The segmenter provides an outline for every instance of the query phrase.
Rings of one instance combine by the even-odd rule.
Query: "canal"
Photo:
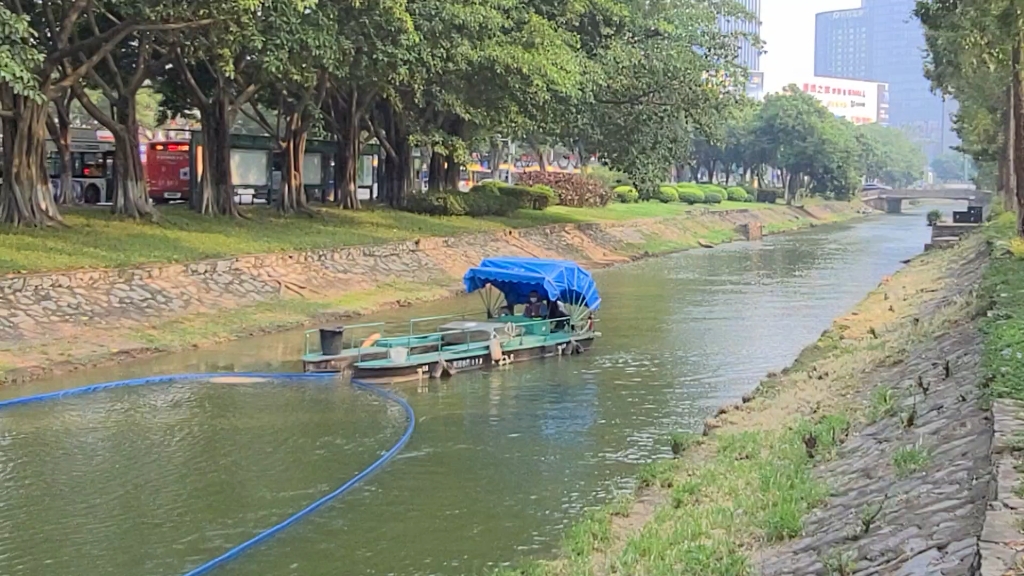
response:
[[[489,373],[467,374],[448,381],[397,387],[417,412],[416,433],[400,457],[353,492],[217,572],[228,575],[473,574],[522,557],[548,554],[557,548],[562,532],[580,512],[628,489],[639,464],[670,455],[666,436],[675,431],[698,430],[708,414],[752,389],[766,372],[783,368],[839,316],[922,248],[930,235],[923,216],[932,206],[920,205],[899,216],[877,216],[862,221],[642,261],[595,273],[603,298],[600,341],[588,355],[517,365]],[[184,383],[118,390],[5,410],[0,419],[0,575],[179,575],[293,513],[368,465],[402,433],[404,413],[346,385],[231,381],[214,383]],[[290,332],[2,389],[0,397],[12,397],[95,382],[163,373],[233,370],[296,371],[302,332]],[[385,320],[448,313],[478,307],[477,299],[466,297],[381,315]]]

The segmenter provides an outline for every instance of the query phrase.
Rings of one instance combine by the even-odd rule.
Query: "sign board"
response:
[[[829,77],[812,77],[795,84],[804,92],[813,95],[831,112],[838,117],[844,118],[856,124],[888,123],[888,85],[880,83]]]

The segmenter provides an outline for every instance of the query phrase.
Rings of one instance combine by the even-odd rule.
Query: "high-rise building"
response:
[[[751,78],[747,86],[748,95],[759,97],[763,89],[763,77],[760,66],[761,50],[746,38],[741,38],[739,43],[737,61],[750,72]],[[719,28],[726,33],[744,33],[752,35],[760,35],[761,0],[740,0],[740,4],[752,15],[750,19],[719,18]]]
[[[887,83],[889,87],[889,123],[906,131],[923,145],[929,156],[933,157],[959,142],[951,129],[950,115],[956,110],[956,103],[931,92],[930,84],[923,74],[924,37],[922,27],[912,14],[916,0],[862,0],[862,8],[821,13],[816,18],[815,75],[838,77]]]
[[[815,76],[848,78],[868,81],[867,75],[870,65],[870,45],[868,20],[865,9],[859,9],[835,11],[818,14],[816,18],[815,61]]]

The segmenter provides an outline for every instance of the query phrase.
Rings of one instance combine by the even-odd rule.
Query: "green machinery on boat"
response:
[[[550,259],[501,257],[486,259],[465,274],[463,281],[467,293],[480,293],[486,308],[482,313],[416,318],[397,329],[384,323],[369,323],[306,331],[305,350],[302,360],[305,372],[352,372],[353,378],[374,383],[390,383],[444,377],[461,372],[545,357],[577,354],[588,350],[599,334],[594,328],[594,314],[602,302],[591,274],[574,262]],[[529,306],[532,295],[545,303]],[[524,308],[516,314],[517,306]]]

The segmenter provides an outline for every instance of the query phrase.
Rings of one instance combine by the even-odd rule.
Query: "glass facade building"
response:
[[[871,80],[867,77],[870,66],[870,46],[868,18],[864,9],[856,9],[820,13],[816,17],[815,56],[815,76],[845,78],[861,80]]]
[[[951,128],[950,116],[956,109],[956,103],[931,92],[930,83],[923,75],[924,39],[922,27],[912,13],[916,0],[862,0],[862,8],[822,13],[816,17],[815,75],[884,82],[889,86],[890,124],[901,128],[921,143],[931,158],[959,142]]]
[[[747,69],[756,80],[748,83],[747,90],[749,96],[760,97],[763,87],[763,75],[760,75],[760,65],[761,51],[745,38],[739,41],[737,62]],[[726,33],[741,32],[756,35],[760,34],[761,0],[738,0],[749,13],[753,15],[752,19],[745,19],[741,20],[719,17],[719,28]]]

